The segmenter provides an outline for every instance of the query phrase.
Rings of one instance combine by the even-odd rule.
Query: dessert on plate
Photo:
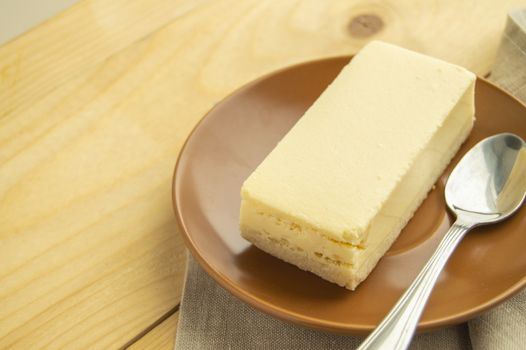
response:
[[[471,131],[474,120],[474,95],[475,75],[461,67],[389,44],[376,41],[367,45],[357,54],[243,184],[241,191],[240,229],[243,237],[264,251],[341,286],[354,290],[369,274],[398,236]]]

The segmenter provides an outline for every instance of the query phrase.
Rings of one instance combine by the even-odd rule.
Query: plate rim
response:
[[[256,309],[286,322],[332,333],[352,335],[365,335],[378,325],[373,324],[367,325],[358,325],[350,323],[337,322],[322,320],[297,313],[270,303],[246,291],[211,266],[197,247],[186,227],[178,203],[177,183],[181,160],[188,146],[189,142],[199,128],[215,109],[227,100],[252,86],[281,73],[308,65],[317,64],[330,61],[336,61],[351,60],[355,55],[338,55],[303,61],[271,71],[238,87],[220,99],[201,117],[188,134],[178,153],[172,176],[171,196],[173,209],[179,234],[183,237],[183,241],[193,257],[211,278],[224,289],[238,299]],[[526,287],[526,274],[523,278],[502,293],[484,303],[459,313],[426,321],[419,320],[417,327],[418,333],[454,325],[464,322],[498,305],[513,296]],[[489,86],[493,89],[518,103],[526,112],[526,104],[499,86],[485,78],[477,75],[477,80]]]

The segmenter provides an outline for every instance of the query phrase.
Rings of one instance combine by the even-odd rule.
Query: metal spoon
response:
[[[421,315],[436,281],[448,259],[466,232],[476,226],[491,224],[504,220],[518,210],[526,196],[526,144],[520,137],[506,132],[485,139],[472,148],[461,160],[448,179],[445,190],[445,197],[448,208],[456,215],[456,221],[445,235],[430,259],[407,290],[380,324],[365,340],[358,349],[406,349],[410,343]]]

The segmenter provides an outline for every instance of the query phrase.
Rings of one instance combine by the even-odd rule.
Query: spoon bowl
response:
[[[449,209],[466,220],[470,220],[473,225],[487,224],[503,220],[513,214],[521,205],[524,201],[526,196],[526,146],[524,141],[518,136],[508,133],[503,133],[484,139],[471,149],[461,160],[450,175],[445,188],[445,198]]]

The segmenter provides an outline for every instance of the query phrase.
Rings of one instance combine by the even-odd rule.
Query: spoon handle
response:
[[[442,239],[434,253],[415,279],[403,295],[379,325],[365,340],[357,350],[374,349],[389,349],[398,350],[407,349],[415,331],[416,326],[438,277],[451,254],[465,234],[472,226],[457,219]]]

